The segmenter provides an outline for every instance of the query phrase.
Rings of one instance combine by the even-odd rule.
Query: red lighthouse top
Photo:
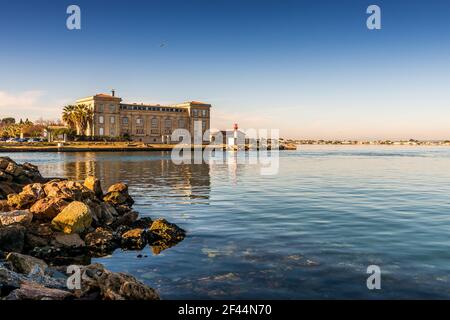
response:
[[[236,122],[233,127],[234,130],[238,130],[238,125]]]

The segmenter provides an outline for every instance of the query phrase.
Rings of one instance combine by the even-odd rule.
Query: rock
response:
[[[0,181],[12,182],[13,180],[13,176],[5,172],[1,171],[0,172]]]
[[[8,198],[8,205],[13,208],[18,209],[29,209],[36,200],[33,195],[25,193],[15,194],[9,194],[7,198]]]
[[[6,297],[3,299],[8,300],[65,300],[73,296],[70,292],[58,289],[47,288],[38,284],[31,282],[24,282],[20,287],[20,288],[13,291]]]
[[[24,187],[22,192],[20,193],[23,194],[28,194],[34,197],[34,202],[41,199],[45,198],[46,195],[42,184],[38,183],[33,183],[35,184],[30,184]]]
[[[151,236],[163,240],[167,242],[177,242],[181,241],[185,238],[186,234],[184,230],[180,228],[176,225],[171,223],[164,219],[159,219],[153,222],[150,228]]]
[[[13,194],[17,192],[16,188],[14,188],[13,184],[9,183],[2,182],[1,184],[0,182],[0,190],[2,194],[6,197],[10,194]]]
[[[84,240],[87,246],[93,251],[101,253],[108,253],[114,251],[118,246],[118,242],[112,231],[102,228],[98,228],[93,232],[87,234]]]
[[[0,227],[0,250],[7,252],[22,252],[24,245],[24,241],[26,228],[20,225],[11,225],[4,227]]]
[[[22,174],[23,172],[23,168],[14,162],[9,162],[9,163],[5,169],[3,170],[7,173],[10,174],[15,177],[16,177]]]
[[[153,223],[153,220],[149,217],[144,217],[142,218],[141,218],[132,223],[131,226],[133,228],[137,228],[146,229],[150,228]]]
[[[128,187],[126,184],[122,183],[118,183],[113,185],[108,189],[108,192],[103,199],[106,202],[108,202],[114,205],[124,205],[124,204],[131,207],[134,203],[134,201],[131,197],[128,192]]]
[[[25,281],[26,277],[10,270],[1,265],[0,266],[0,296],[6,296],[12,291],[20,287],[21,283]]]
[[[49,245],[50,241],[50,239],[27,232],[25,235],[24,249],[30,251],[37,247],[44,247]]]
[[[84,186],[90,190],[94,192],[95,196],[99,199],[102,199],[103,197],[103,192],[101,186],[100,180],[96,178],[93,176],[89,176],[85,179],[84,184]]]
[[[118,218],[111,226],[111,227],[115,229],[121,226],[126,226],[130,227],[138,218],[138,213],[134,211],[129,211]]]
[[[48,197],[43,199],[38,200],[30,209],[33,214],[35,219],[38,220],[49,221],[56,217],[64,208],[68,206],[69,202],[61,198],[56,198]]]
[[[103,202],[96,200],[87,199],[83,201],[86,205],[88,205],[91,210],[94,222],[96,227],[104,226],[108,226],[112,224],[115,220],[118,215],[119,215],[116,210],[111,204]]]
[[[76,294],[81,297],[89,292],[98,291],[100,299],[109,300],[159,300],[160,298],[158,293],[153,289],[144,285],[133,277],[129,275],[121,273],[114,273],[107,270],[100,264],[93,264],[82,269],[82,283],[81,281],[82,290]]]
[[[16,224],[24,225],[25,226],[31,223],[31,222],[33,218],[33,214],[28,210],[17,210],[13,211],[5,212],[0,212],[0,223],[2,226],[6,226]]]
[[[81,265],[86,265],[91,263],[91,257],[87,253],[86,247],[81,247],[75,248],[65,247],[47,246],[45,247],[37,247],[32,250],[29,254],[45,261],[53,266]]]
[[[54,241],[51,242],[57,247],[61,247],[59,246],[73,248],[84,247],[86,243],[82,240],[78,234],[69,234],[59,233],[55,235]]]
[[[122,236],[121,243],[121,247],[125,249],[136,249],[140,250],[144,248],[145,247],[147,243],[145,230],[141,229],[132,229],[132,230],[125,232]]]
[[[92,220],[92,216],[91,211],[87,205],[81,202],[75,201],[71,203],[60,213],[52,220],[52,225],[55,230],[61,231],[67,234],[77,233],[84,232],[87,228],[91,226]]]
[[[48,265],[44,261],[31,256],[29,256],[14,252],[7,254],[6,260],[12,263],[13,269],[16,272],[27,275],[31,273],[35,266],[39,266],[44,272]]]
[[[0,212],[4,212],[12,210],[11,209],[9,205],[8,206],[8,201],[6,200],[0,200]]]
[[[8,167],[9,163],[15,163],[11,158],[7,157],[0,157],[0,170],[4,170]]]

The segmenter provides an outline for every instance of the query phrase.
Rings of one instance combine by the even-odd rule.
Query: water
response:
[[[318,147],[310,146],[297,151],[280,152],[280,169],[276,176],[262,176],[258,165],[236,164],[232,155],[226,164],[173,165],[169,153],[24,153],[9,155],[21,162],[28,161],[38,164],[44,176],[64,176],[82,181],[88,173],[97,175],[106,186],[119,181],[127,182],[136,201],[135,207],[143,216],[164,217],[188,230],[188,237],[178,245],[154,256],[148,247],[140,253],[149,257],[137,258],[138,252],[116,251],[112,256],[96,259],[114,271],[128,272],[160,291],[164,299],[187,299],[254,298],[261,299],[340,298],[450,298],[450,147]],[[382,271],[381,290],[371,291],[366,288],[367,265],[379,265]]]

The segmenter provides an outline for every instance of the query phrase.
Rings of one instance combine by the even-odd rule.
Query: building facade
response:
[[[162,143],[179,142],[177,141],[171,141],[171,136],[174,130],[179,129],[185,129],[189,131],[192,139],[196,133],[197,135],[201,134],[205,143],[209,140],[204,133],[210,129],[210,117],[211,105],[201,102],[193,101],[172,105],[146,104],[128,103],[124,103],[120,97],[116,97],[114,90],[111,95],[105,94],[99,94],[75,101],[78,104],[83,104],[92,108],[94,116],[93,123],[88,130],[88,135],[95,136],[121,137],[126,136],[130,137],[133,141],[137,141],[147,143]]]

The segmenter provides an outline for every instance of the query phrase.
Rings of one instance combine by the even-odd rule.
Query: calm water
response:
[[[189,235],[182,243],[157,255],[152,254],[151,247],[141,253],[149,257],[137,258],[138,252],[116,251],[112,256],[98,260],[112,270],[129,272],[148,284],[157,288],[165,299],[190,298],[272,298],[276,299],[321,298],[450,298],[450,148],[408,147],[305,147],[301,151],[281,152],[279,175],[262,176],[258,165],[237,164],[233,156],[224,164],[173,165],[169,153],[65,153],[15,154],[9,155],[20,162],[28,161],[38,164],[44,176],[64,176],[81,180],[89,173],[100,177],[106,186],[119,181],[128,182],[136,202],[135,208],[144,216],[164,217],[186,229]],[[380,265],[382,272],[382,289],[376,292],[366,289],[366,267],[373,264]]]

